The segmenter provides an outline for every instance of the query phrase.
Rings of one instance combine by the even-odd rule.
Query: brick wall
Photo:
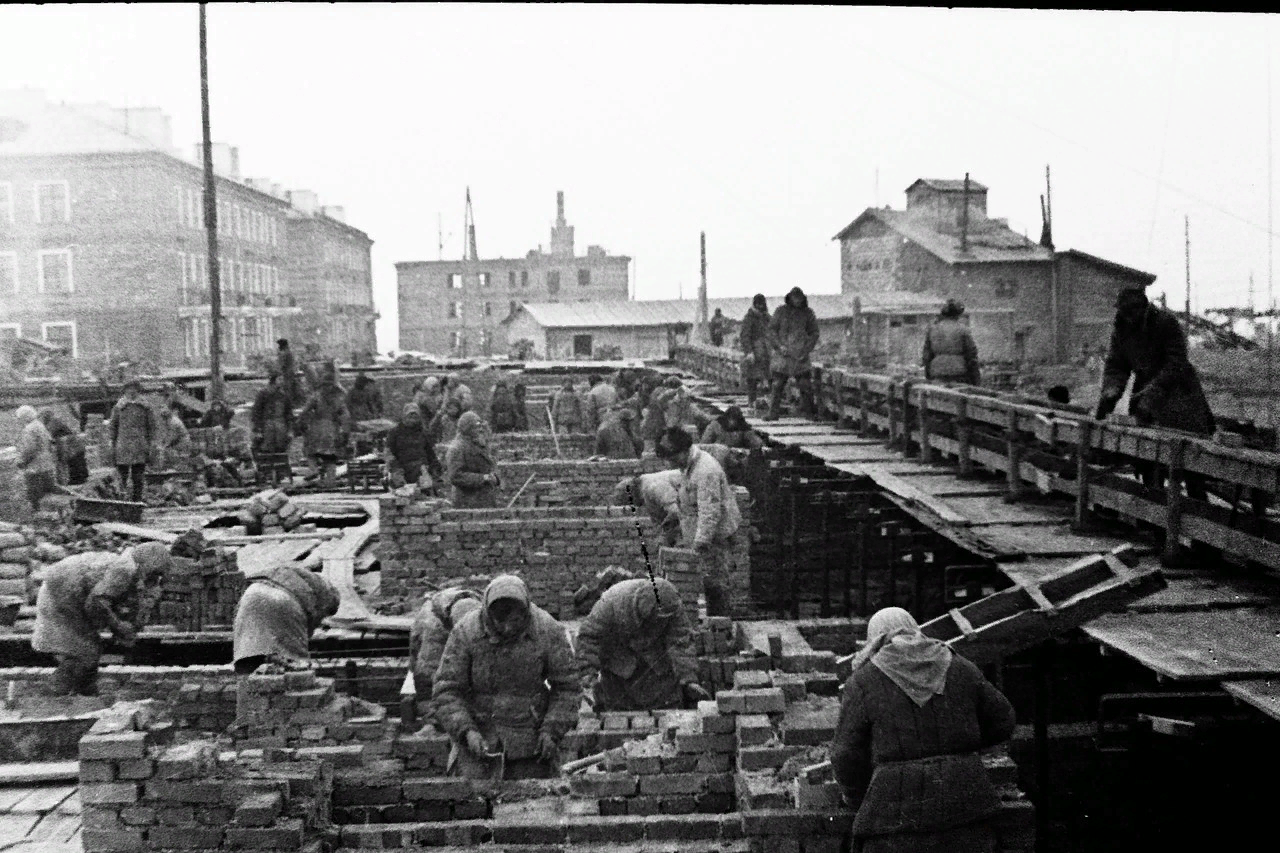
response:
[[[491,447],[498,462],[552,459],[586,459],[594,452],[595,434],[578,433],[555,436],[548,432],[525,432],[521,433],[497,433],[492,436]]]
[[[417,501],[391,496],[382,498],[380,513],[381,594],[416,602],[429,587],[442,587],[452,580],[509,573],[520,574],[529,586],[534,602],[555,615],[573,618],[572,593],[609,564],[640,572],[646,571],[641,542],[641,531],[655,570],[658,544],[651,521],[625,507],[552,507],[475,510],[446,509],[445,502],[437,500]]]
[[[610,460],[560,459],[539,459],[535,461],[512,461],[499,463],[499,473],[502,480],[499,501],[504,506],[519,492],[518,504],[526,506],[541,505],[548,496],[557,495],[564,503],[582,506],[603,506],[608,504],[611,492],[618,482],[626,477],[664,470],[670,466],[656,456],[640,459]]]

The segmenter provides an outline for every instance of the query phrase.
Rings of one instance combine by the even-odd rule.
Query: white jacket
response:
[[[693,446],[690,450],[689,462],[683,473],[679,498],[682,529],[686,546],[691,547],[706,544],[722,544],[736,533],[741,523],[741,515],[735,498],[723,468],[709,453]]]

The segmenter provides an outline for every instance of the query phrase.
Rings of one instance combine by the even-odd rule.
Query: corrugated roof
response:
[[[939,221],[931,213],[869,208],[832,239],[842,239],[869,218],[873,218],[948,264],[1011,262],[1050,262],[1054,256],[1050,250],[1011,229],[1001,220],[976,216],[969,222],[967,239],[968,250],[961,254],[959,228],[948,224],[945,231],[938,229]]]
[[[604,301],[549,303],[524,303],[502,322],[509,322],[523,309],[540,325],[546,328],[582,328],[667,326],[682,323],[696,323],[699,302],[695,299],[680,300]],[[944,300],[932,295],[894,292],[858,293],[862,301],[862,313],[895,312],[926,314],[934,313],[942,307]],[[851,316],[851,294],[808,294],[808,301],[819,321],[844,319]],[[730,320],[740,320],[751,306],[752,297],[708,298],[708,311],[712,316],[718,307]],[[771,311],[784,300],[782,295],[766,296]]]
[[[921,178],[913,182],[904,192],[908,192],[920,183],[938,191],[955,192],[963,192],[965,183],[964,179],[927,179]],[[969,192],[986,192],[989,188],[971,179],[969,183]]]

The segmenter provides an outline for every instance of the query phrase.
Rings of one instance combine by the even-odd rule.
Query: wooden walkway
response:
[[[1128,542],[1138,549],[1143,568],[1159,565],[1159,546],[1132,526],[1094,524],[1086,534],[1076,530],[1076,502],[1062,495],[1062,482],[1048,483],[1045,475],[1023,469],[1020,497],[1011,503],[1007,471],[983,469],[983,454],[974,453],[972,471],[962,478],[955,465],[907,458],[882,436],[831,423],[788,417],[770,422],[748,415],[747,422],[773,446],[790,448],[834,469],[872,480],[890,500],[934,531],[972,553],[993,561],[1014,584],[1034,583],[1061,571],[1079,557],[1106,551]],[[1261,572],[1249,572],[1223,565],[1164,570],[1167,588],[1083,626],[1084,633],[1108,650],[1131,658],[1166,680],[1191,683],[1223,683],[1235,697],[1280,720],[1280,579]],[[694,392],[700,403],[718,412],[733,404],[748,412],[744,396],[725,394],[708,384]]]
[[[65,782],[45,783],[25,782],[17,775],[18,771],[42,765],[0,765],[0,850],[15,853],[62,853],[82,849],[80,803],[75,784]],[[14,774],[5,775],[6,768],[13,768]],[[73,768],[77,762],[69,762]]]

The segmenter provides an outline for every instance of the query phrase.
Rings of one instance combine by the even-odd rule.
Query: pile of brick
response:
[[[170,710],[176,724],[181,728],[197,730],[203,732],[221,732],[226,730],[235,722],[237,707],[237,690],[234,681],[209,681],[202,683],[184,683],[178,689]]]
[[[237,749],[288,747],[362,745],[361,756],[382,757],[390,753],[393,723],[387,720],[385,707],[335,693],[334,680],[319,677],[313,669],[289,669],[265,664],[253,674],[242,679],[237,686],[237,707],[236,720],[229,730]]]
[[[147,625],[186,632],[231,630],[238,604],[248,582],[238,568],[236,554],[229,550],[206,547],[200,551],[199,557],[171,557],[172,564],[163,581],[158,599],[148,616]]]
[[[54,563],[68,556],[67,550],[57,545],[42,541],[32,529],[5,522],[0,522],[0,596],[12,596],[19,597],[29,602],[33,601],[39,582],[39,570],[42,566]]]
[[[200,740],[172,747],[173,724],[156,720],[147,707],[118,708],[98,720],[79,744],[83,847],[86,853],[121,851],[251,849],[269,851],[318,851],[334,834],[330,824],[331,772],[324,762],[312,759],[276,761],[219,761],[214,742]]]
[[[291,501],[288,495],[280,489],[269,489],[258,493],[249,498],[236,515],[237,521],[249,531],[258,531],[269,534],[274,533],[291,532],[302,526],[306,513],[299,505]]]

